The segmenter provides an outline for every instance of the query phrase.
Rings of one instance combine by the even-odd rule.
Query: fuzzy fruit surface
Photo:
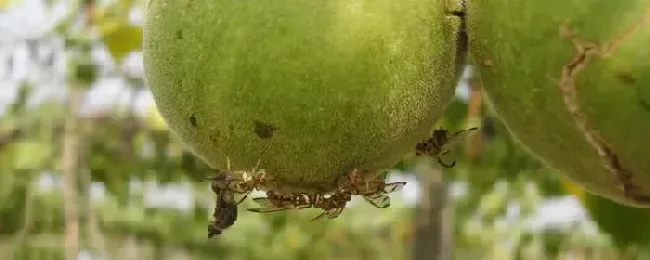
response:
[[[144,60],[146,78],[160,112],[172,131],[198,156],[214,168],[225,169],[227,155],[233,168],[243,170],[252,168],[257,164],[283,183],[296,186],[327,189],[342,176],[356,168],[376,172],[396,164],[403,155],[413,150],[417,142],[426,139],[453,96],[456,80],[456,43],[460,22],[459,17],[446,15],[449,4],[443,1],[423,0],[394,1],[390,0],[317,0],[313,1],[283,0],[239,1],[223,0],[150,0],[147,7],[144,37]]]
[[[470,42],[470,53],[478,68],[479,76],[492,107],[519,141],[548,165],[584,186],[587,190],[624,204],[646,207],[650,205],[650,108],[650,0],[554,0],[540,1],[518,0],[471,0],[468,9],[468,26]],[[627,194],[622,188],[627,185]]]

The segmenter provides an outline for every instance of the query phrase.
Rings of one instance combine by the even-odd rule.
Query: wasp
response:
[[[416,145],[416,155],[426,155],[435,158],[443,167],[448,168],[453,168],[457,162],[454,161],[450,164],[445,164],[442,160],[441,156],[448,154],[450,152],[450,148],[464,138],[473,131],[479,129],[476,127],[464,130],[458,131],[452,134],[450,131],[441,129],[433,131],[432,136],[428,139]]]
[[[260,185],[269,181],[265,170],[262,169],[258,170],[259,160],[257,164],[251,171],[240,171],[239,173],[243,178],[237,178],[233,177],[234,173],[230,172],[230,162],[227,157],[227,170],[217,170],[217,173],[213,176],[208,178],[211,182],[211,188],[214,193],[218,194],[222,191],[227,191],[231,193],[244,195],[234,204],[239,204],[244,201],[253,190],[259,189]]]
[[[335,193],[331,195],[316,194],[316,193],[309,195],[304,193],[289,195],[279,195],[272,191],[267,191],[267,197],[263,197],[253,198],[253,201],[260,205],[262,208],[253,208],[247,209],[252,212],[263,213],[282,211],[292,209],[317,208],[324,210],[324,212],[310,221],[321,219],[326,216],[331,219],[338,217],[342,212],[346,205],[351,199],[351,194]]]
[[[366,181],[361,169],[355,169],[349,173],[343,185],[342,183],[341,193],[348,193],[351,195],[360,195],[370,204],[378,208],[386,208],[390,206],[390,198],[388,194],[395,192],[403,188],[406,184],[406,182],[393,182],[389,183],[382,181]]]
[[[208,238],[211,238],[222,233],[226,229],[233,225],[237,218],[238,209],[237,207],[238,203],[235,202],[234,197],[232,193],[226,190],[222,190],[218,196],[213,215],[215,221],[211,221],[208,226]]]
[[[238,209],[237,206],[244,201],[250,192],[257,187],[258,183],[263,182],[264,171],[257,171],[255,167],[252,172],[257,174],[262,177],[255,176],[251,177],[242,172],[244,179],[234,178],[230,170],[230,162],[228,158],[227,163],[227,170],[217,170],[217,174],[207,179],[211,180],[211,189],[217,196],[216,203],[213,214],[214,220],[208,224],[208,238],[221,234],[224,230],[233,225],[237,218]],[[245,194],[236,202],[234,194]]]
[[[310,221],[315,221],[321,219],[325,216],[330,219],[333,219],[339,216],[343,211],[348,202],[351,200],[351,195],[344,193],[335,193],[326,198],[322,197],[317,197],[315,203],[314,203],[316,207],[324,210],[324,212],[317,216]]]

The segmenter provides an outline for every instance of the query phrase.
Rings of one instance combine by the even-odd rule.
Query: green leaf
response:
[[[40,169],[45,161],[51,157],[51,151],[50,146],[40,143],[27,141],[23,141],[25,142],[16,143],[14,147],[15,156],[14,159],[14,165],[15,169]]]
[[[126,56],[132,52],[136,52],[142,50],[142,33],[143,31],[142,26],[136,26],[124,23],[111,22],[107,22],[102,25],[103,39],[108,51],[117,63],[121,63]]]

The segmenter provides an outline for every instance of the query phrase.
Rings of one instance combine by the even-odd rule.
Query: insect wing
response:
[[[293,207],[287,205],[287,206],[278,207],[278,206],[274,204],[272,200],[267,197],[260,197],[256,198],[253,198],[253,201],[257,203],[257,204],[261,206],[260,208],[249,208],[248,211],[260,213],[264,213],[281,211],[286,210],[293,208]]]
[[[390,193],[398,191],[402,189],[406,184],[406,182],[393,182],[391,183],[387,183],[384,188],[384,193]]]
[[[380,195],[367,196],[363,196],[364,199],[369,203],[374,206],[378,208],[386,208],[390,206],[390,198],[388,195],[384,194],[378,194]]]
[[[337,217],[341,214],[344,209],[345,208],[334,208],[325,211],[325,215],[330,219],[333,219]]]
[[[251,212],[262,213],[266,213],[277,212],[287,210],[292,208],[285,207],[285,208],[272,207],[274,208],[248,208],[247,210]]]
[[[332,219],[337,217],[342,213],[343,209],[344,208],[333,208],[331,209],[325,210],[325,211],[314,218],[309,222],[311,222],[323,219],[325,217]]]
[[[277,208],[277,207],[273,202],[272,200],[266,197],[256,197],[258,198],[253,198],[252,200],[259,205],[265,208]]]
[[[441,152],[449,149],[455,145],[459,143],[460,140],[464,140],[467,136],[475,130],[479,129],[475,127],[468,129],[459,131],[455,133],[448,139],[446,141],[442,146]]]
[[[296,206],[293,208],[300,209],[304,209],[309,208],[312,206],[309,204],[304,204]]]

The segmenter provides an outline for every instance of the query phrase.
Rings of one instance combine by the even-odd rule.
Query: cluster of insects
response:
[[[257,208],[249,208],[248,211],[260,213],[267,213],[295,209],[316,208],[324,211],[311,220],[313,221],[325,218],[332,219],[339,216],[353,196],[360,196],[372,205],[378,208],[386,208],[390,206],[390,199],[389,194],[403,188],[407,182],[366,181],[362,170],[356,169],[347,174],[338,184],[338,188],[332,193],[314,192],[310,194],[303,193],[281,194],[271,190],[266,191],[266,197],[259,197],[251,199],[261,207]],[[211,188],[217,197],[213,215],[214,219],[208,226],[208,238],[221,234],[226,229],[233,225],[237,219],[238,205],[245,200],[253,190],[265,190],[261,187],[274,181],[264,170],[260,170],[256,167],[250,171],[239,172],[240,178],[236,178],[234,174],[230,172],[230,163],[228,162],[227,171],[218,170],[216,174],[210,178]],[[450,164],[446,164],[442,161],[441,156],[448,154],[452,146],[476,128],[471,128],[453,133],[444,129],[435,130],[430,138],[416,145],[416,155],[424,155],[437,159],[442,166],[450,168],[455,166],[455,161]],[[235,200],[235,195],[242,195],[239,200]]]
[[[311,220],[314,221],[325,218],[332,219],[339,216],[353,196],[361,196],[368,202],[378,208],[386,208],[390,206],[390,198],[388,194],[400,190],[407,182],[394,182],[388,183],[381,181],[365,181],[361,170],[355,169],[346,176],[335,192],[328,194],[315,192],[311,194],[297,193],[288,195],[280,194],[270,190],[266,191],[267,197],[259,197],[251,199],[261,207],[248,209],[248,211],[260,213],[267,213],[293,209],[317,208],[324,211]],[[267,176],[266,171],[253,169],[252,171],[244,173],[241,179],[235,178],[229,171],[219,171],[210,179],[213,192],[217,194],[217,198],[213,216],[214,220],[208,226],[208,237],[210,238],[220,234],[226,229],[233,225],[237,218],[237,206],[254,190],[260,190],[262,184],[274,181]],[[234,200],[235,194],[243,196],[238,200]]]
[[[283,195],[277,194],[272,191],[267,191],[267,197],[255,198],[252,200],[263,207],[248,209],[249,211],[262,213],[279,211],[291,209],[316,208],[322,209],[324,212],[312,219],[314,221],[326,217],[330,219],[336,218],[341,214],[347,203],[351,200],[352,196],[358,195],[363,197],[367,201],[374,206],[378,208],[386,208],[390,206],[390,198],[388,194],[400,190],[407,182],[394,182],[388,183],[381,181],[365,181],[360,169],[354,169],[347,177],[337,190],[331,194],[321,194],[317,193],[309,194],[299,193],[301,194]]]

